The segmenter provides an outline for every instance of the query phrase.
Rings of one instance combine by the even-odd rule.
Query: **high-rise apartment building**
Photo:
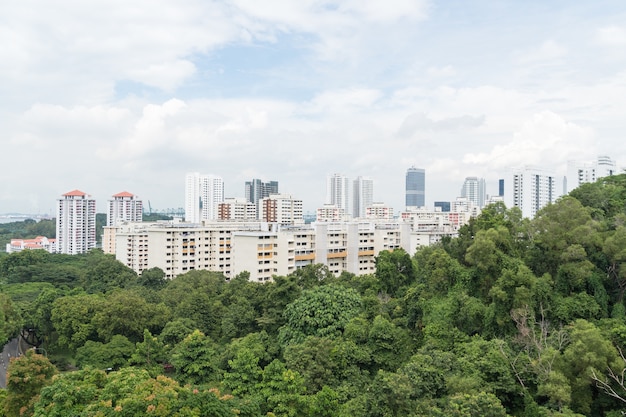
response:
[[[425,207],[425,170],[413,167],[407,169],[405,186],[406,194],[405,202],[406,207]]]
[[[473,177],[466,177],[463,185],[461,189],[461,197],[467,198],[474,206],[480,208],[484,207],[486,199],[486,183],[483,178]]]
[[[273,194],[262,200],[262,220],[271,223],[278,223],[282,225],[290,225],[303,224],[303,205],[302,200],[294,199],[291,195],[283,194]]]
[[[255,204],[242,198],[226,198],[223,202],[219,204],[219,209],[218,220],[224,220],[251,221],[257,219],[257,209]]]
[[[198,173],[187,173],[185,183],[185,221],[194,223],[198,223],[203,220],[213,220],[218,219],[219,209],[219,204],[224,201],[224,184],[222,178],[214,175],[202,175]]]
[[[372,205],[373,201],[373,180],[370,178],[359,176],[353,182],[353,191],[352,216],[355,218],[362,218],[366,217],[366,210],[368,206]]]
[[[349,181],[348,177],[338,174],[334,174],[327,177],[327,183],[326,204],[333,204],[344,211],[344,213],[349,214],[350,210]]]
[[[555,202],[557,198],[561,196],[562,187],[558,182],[556,175],[552,172],[533,167],[525,167],[512,170],[510,174],[510,185],[506,185],[506,204],[509,208],[514,206],[520,208],[524,217],[531,218],[535,217],[538,211],[547,205]]]
[[[57,252],[67,254],[77,254],[84,253],[96,247],[96,201],[84,192],[78,190],[74,190],[64,194],[57,200],[56,221],[56,236]]]
[[[264,182],[259,179],[254,179],[251,181],[245,181],[245,197],[247,201],[254,203],[257,210],[257,218],[260,218],[262,211],[261,205],[260,203],[262,199],[268,197],[272,194],[278,194],[279,192],[278,181],[274,181]]]
[[[598,156],[597,160],[593,162],[568,161],[567,174],[566,179],[567,183],[566,187],[567,194],[584,183],[592,183],[601,178],[617,174],[617,169],[616,162],[607,156]]]
[[[142,202],[137,196],[125,191],[114,195],[112,200],[108,200],[107,221],[106,226],[116,226],[120,221],[131,222],[142,222],[143,209]]]

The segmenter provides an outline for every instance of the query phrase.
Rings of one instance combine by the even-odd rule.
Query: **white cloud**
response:
[[[529,64],[540,63],[548,61],[552,61],[564,57],[567,53],[567,48],[553,40],[546,40],[540,45],[524,51],[519,51],[514,54],[516,61],[521,64]]]
[[[522,125],[520,130],[514,133],[511,138],[493,147],[490,152],[467,153],[463,158],[463,163],[474,165],[487,165],[492,171],[502,171],[512,167],[526,165],[536,165],[549,167],[562,171],[567,159],[575,159],[585,155],[595,155],[594,132],[589,129],[567,121],[553,112],[545,111],[534,115]]]
[[[611,26],[607,27],[601,28],[597,30],[597,40],[601,43],[609,45],[619,46],[626,45],[626,28],[617,26]]]

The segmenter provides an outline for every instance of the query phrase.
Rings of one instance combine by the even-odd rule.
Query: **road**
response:
[[[10,358],[13,358],[19,356],[19,338],[14,338],[5,345],[3,350],[0,356],[0,388],[6,388],[6,376]]]

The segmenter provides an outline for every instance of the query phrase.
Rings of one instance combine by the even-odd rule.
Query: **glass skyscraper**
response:
[[[425,170],[413,167],[412,167],[407,170],[406,177],[406,188],[405,186],[406,194],[406,207],[425,207]]]

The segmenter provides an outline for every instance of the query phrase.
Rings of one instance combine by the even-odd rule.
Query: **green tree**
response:
[[[10,298],[5,293],[0,293],[0,344],[3,345],[10,339],[16,335],[21,327],[22,321],[20,315],[14,306]]]
[[[70,417],[82,415],[87,407],[98,400],[100,392],[104,386],[107,378],[105,372],[101,370],[88,369],[65,373],[57,375],[52,381],[51,384],[43,388],[37,401],[34,406],[34,417]]]
[[[77,364],[82,367],[90,366],[99,369],[118,369],[125,366],[135,349],[134,345],[124,336],[120,335],[114,335],[109,342],[104,344],[100,342],[88,341],[82,346],[77,349],[75,357]]]
[[[140,296],[130,290],[118,290],[107,295],[105,300],[94,314],[92,322],[101,340],[108,341],[115,335],[124,335],[133,343],[142,341],[144,329],[148,329],[152,332],[159,333],[168,321],[170,317],[170,309],[164,304],[150,303]]]
[[[594,373],[602,373],[619,358],[616,350],[610,341],[602,335],[601,331],[593,324],[585,320],[580,319],[572,323],[569,330],[570,343],[565,349],[555,365],[555,369],[568,379],[571,390],[571,407],[573,411],[588,414],[591,410],[594,393],[591,388]]]
[[[51,314],[52,323],[58,334],[58,343],[74,351],[88,340],[98,340],[98,330],[93,321],[94,316],[101,310],[106,302],[103,296],[92,294],[68,295],[57,299],[53,303]]]
[[[381,251],[376,258],[376,276],[380,282],[382,290],[391,295],[398,295],[403,288],[413,283],[415,279],[415,268],[411,256],[401,248],[390,251]]]
[[[168,357],[166,352],[166,348],[162,341],[157,337],[152,335],[148,329],[144,330],[143,342],[137,342],[133,353],[129,361],[130,365],[135,365],[147,370],[151,376],[155,377],[163,372],[163,364],[167,362]]]
[[[167,283],[165,276],[165,272],[161,269],[157,267],[153,267],[142,271],[138,278],[137,283],[147,288],[158,290],[163,288]]]
[[[9,365],[7,373],[7,396],[5,402],[5,411],[8,416],[29,416],[33,414],[33,405],[42,388],[49,384],[57,371],[47,358],[34,352],[34,350],[28,350],[25,354],[17,358],[12,358]]]
[[[87,261],[84,285],[85,290],[91,293],[101,292],[105,292],[129,286],[137,282],[137,275],[133,270],[116,260],[114,256],[109,254],[104,254],[100,249],[92,249],[86,256]]]
[[[195,384],[205,384],[220,380],[219,359],[216,350],[212,341],[199,330],[195,330],[176,346],[172,358],[172,363],[175,367],[179,378],[183,381]]]
[[[340,336],[350,319],[358,315],[361,309],[361,297],[354,290],[334,285],[327,285],[304,291],[302,296],[286,307],[284,313],[287,323],[280,330],[280,340],[287,344],[302,342],[306,336],[335,337]]]

